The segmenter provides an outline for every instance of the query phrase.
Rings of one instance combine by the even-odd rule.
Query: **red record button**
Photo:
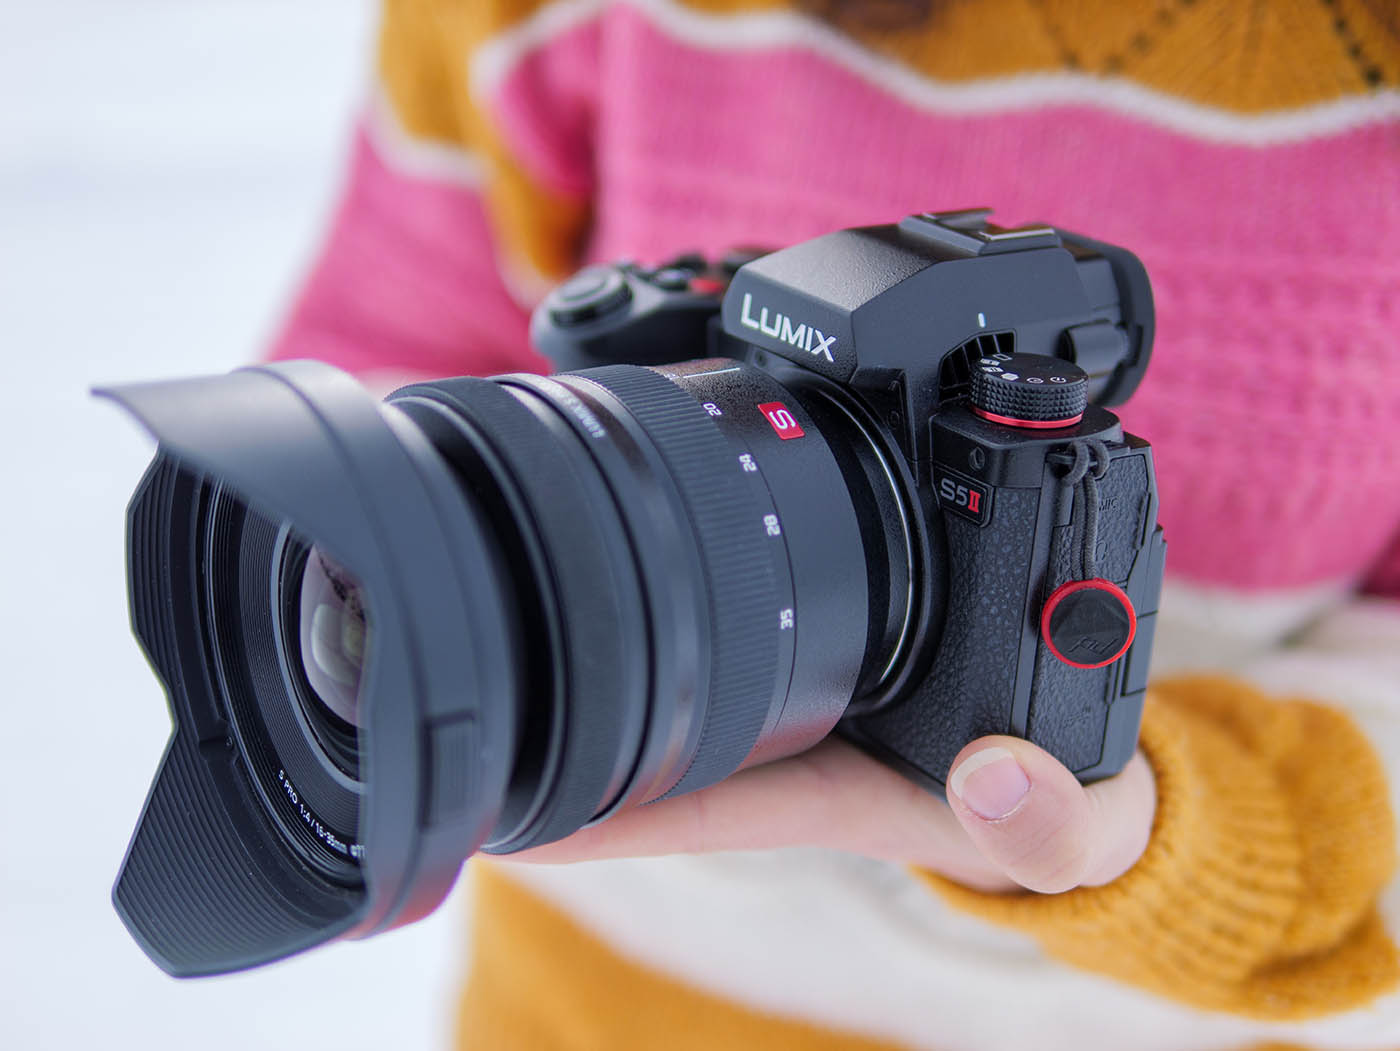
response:
[[[689,284],[690,292],[703,295],[720,295],[726,290],[727,286],[725,282],[716,279],[703,276],[691,277]]]
[[[805,433],[802,428],[788,408],[781,402],[759,403],[756,408],[763,414],[782,441],[802,437]]]
[[[1052,654],[1065,664],[1082,669],[1101,668],[1119,659],[1131,645],[1136,632],[1136,615],[1130,598],[1113,583],[1101,578],[1068,582],[1056,589],[1046,601],[1041,615],[1041,635]]]

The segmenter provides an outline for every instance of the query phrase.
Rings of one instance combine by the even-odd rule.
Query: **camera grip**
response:
[[[1028,559],[1034,545],[1041,489],[997,489],[992,517],[984,528],[955,514],[943,513],[947,555],[948,590],[943,633],[929,674],[899,703],[843,723],[843,733],[860,745],[941,795],[951,762],[968,742],[989,734],[1017,733],[1013,718],[1017,698],[1022,649],[1030,625]]]
[[[1102,667],[1078,668],[1057,657],[1043,639],[1037,640],[1032,692],[1023,735],[1051,753],[1086,782],[1116,774],[1128,762],[1136,748],[1165,558],[1165,540],[1156,520],[1157,497],[1150,448],[1132,439],[1114,453],[1111,468],[1099,485],[1099,514],[1094,574],[1118,586],[1130,601],[1135,623],[1131,644],[1121,658]],[[1071,524],[1057,524],[1051,534],[1042,592],[1048,596],[1063,583],[1077,579],[1078,544]]]
[[[1096,573],[1123,588],[1136,612],[1136,635],[1124,656],[1103,667],[1075,667],[1057,658],[1041,636],[1040,620],[1045,598],[1059,583],[1075,578],[1077,550],[1068,496],[1048,469],[1041,487],[998,488],[985,526],[947,509],[940,514],[946,541],[948,587],[944,629],[929,675],[901,702],[843,722],[843,732],[862,747],[942,795],[952,759],[971,741],[990,734],[1012,734],[1039,744],[1087,782],[1116,774],[1133,755],[1140,721],[1165,552],[1161,529],[1156,524],[1156,487],[1149,448],[1135,439],[1113,449],[1111,466],[1101,483]]]

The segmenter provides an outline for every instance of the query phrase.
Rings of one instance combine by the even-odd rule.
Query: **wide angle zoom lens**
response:
[[[616,366],[556,375],[442,380],[405,388],[389,398],[433,443],[494,522],[525,621],[526,684],[520,699],[521,742],[503,819],[484,849],[504,853],[550,841],[628,806],[714,784],[744,765],[804,750],[830,732],[888,640],[887,622],[900,619],[909,572],[904,520],[890,522],[884,508],[855,509],[869,495],[850,477],[852,456],[835,456],[829,443],[865,440],[841,423],[819,424],[799,396],[763,371],[727,359],[658,368]]]
[[[906,526],[869,435],[824,394],[734,360],[722,359],[655,368],[615,366],[562,375],[448,379],[406,388],[377,405],[345,375],[308,362],[127,389],[117,395],[161,437],[161,455],[133,503],[130,564],[134,624],[170,696],[175,732],[115,891],[119,912],[149,953],[173,974],[213,973],[268,961],[344,933],[369,934],[433,910],[472,851],[512,852],[561,838],[620,809],[712,785],[744,766],[805,750],[827,735],[890,652],[909,575]]]

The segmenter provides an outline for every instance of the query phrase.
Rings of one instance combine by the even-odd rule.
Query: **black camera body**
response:
[[[1151,452],[1105,408],[1130,396],[1148,364],[1154,314],[1145,271],[1128,251],[1043,227],[1002,230],[974,210],[834,233],[772,253],[587,268],[550,295],[535,315],[532,336],[561,372],[446,378],[404,387],[379,403],[348,375],[320,362],[286,362],[102,391],[141,421],[160,443],[127,511],[127,560],[132,627],[167,695],[173,732],[113,891],[115,908],[146,953],[172,975],[205,975],[261,965],[336,938],[372,936],[430,913],[472,854],[524,851],[634,806],[713,785],[743,767],[802,752],[836,730],[939,793],[957,752],[983,734],[1012,733],[1041,744],[1086,781],[1115,774],[1131,757],[1139,725],[1164,557]]]
[[[789,390],[842,388],[844,408],[861,413],[867,433],[884,430],[883,468],[897,475],[908,502],[909,548],[917,564],[909,612],[889,674],[858,689],[839,726],[844,735],[940,794],[952,760],[965,743],[987,734],[1013,734],[1045,747],[1087,783],[1119,772],[1135,751],[1165,557],[1151,449],[1104,407],[1127,400],[1146,372],[1155,327],[1150,286],[1142,264],[1127,250],[1039,225],[1006,230],[988,223],[989,209],[913,215],[896,224],[839,231],[771,253],[739,252],[717,263],[689,254],[652,269],[626,263],[587,269],[555,291],[534,314],[531,341],[563,371],[621,362],[662,366],[692,359],[741,359],[780,378]],[[795,405],[754,403],[782,440],[804,435]]]

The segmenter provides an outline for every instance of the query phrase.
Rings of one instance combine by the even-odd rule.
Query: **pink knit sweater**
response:
[[[568,4],[483,46],[471,73],[471,97],[487,107],[504,147],[544,197],[588,201],[591,220],[579,262],[622,256],[655,260],[688,248],[716,252],[735,243],[781,245],[841,226],[888,221],[915,210],[991,203],[1003,222],[1042,219],[1131,247],[1145,261],[1154,284],[1160,326],[1149,377],[1122,415],[1157,451],[1170,574],[1203,583],[1263,590],[1372,581],[1400,594],[1400,506],[1400,140],[1394,106],[1362,100],[1247,117],[1140,90],[1125,82],[1083,83],[1047,75],[942,85],[859,51],[818,23],[754,17],[745,34],[671,4],[616,5],[597,17],[578,17]],[[449,375],[546,368],[526,346],[527,305],[543,280],[524,257],[502,259],[514,230],[544,220],[491,213],[480,193],[493,162],[467,145],[423,141],[402,128],[413,119],[382,99],[355,146],[350,184],[323,255],[275,354],[322,357],[357,371],[385,368]]]

